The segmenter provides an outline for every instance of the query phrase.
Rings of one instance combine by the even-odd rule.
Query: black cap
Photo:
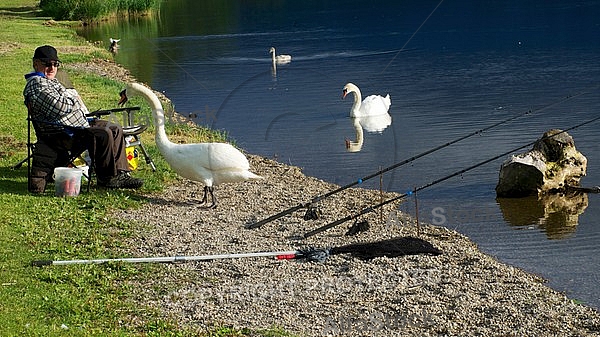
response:
[[[43,46],[37,47],[34,53],[33,59],[39,59],[45,62],[52,61],[60,61],[57,55],[57,51],[54,47],[47,45]]]

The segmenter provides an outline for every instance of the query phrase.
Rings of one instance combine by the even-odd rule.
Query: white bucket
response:
[[[82,170],[77,168],[58,167],[54,169],[54,173],[53,177],[55,182],[55,196],[78,196],[80,191],[81,184]]]

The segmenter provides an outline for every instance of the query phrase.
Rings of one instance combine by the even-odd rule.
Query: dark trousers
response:
[[[116,175],[121,171],[129,171],[126,155],[126,150],[124,137],[122,127],[114,123],[109,122],[105,120],[96,120],[91,123],[89,128],[82,130],[90,155],[93,156],[94,166],[98,179],[105,180]]]

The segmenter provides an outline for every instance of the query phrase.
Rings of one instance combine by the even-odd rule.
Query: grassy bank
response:
[[[45,15],[50,16],[57,20],[73,20],[92,21],[100,19],[107,16],[117,15],[138,14],[143,13],[157,9],[161,0],[40,0],[40,7]]]
[[[115,264],[41,268],[30,266],[31,261],[43,259],[58,260],[64,259],[121,257],[119,252],[124,250],[123,241],[135,230],[130,223],[113,219],[108,215],[115,209],[137,208],[146,202],[147,195],[162,188],[177,178],[162,159],[153,141],[153,129],[143,135],[143,139],[159,169],[154,173],[143,161],[134,175],[145,180],[145,187],[139,191],[117,191],[92,188],[90,193],[83,192],[78,198],[54,198],[52,185],[44,195],[32,195],[27,192],[27,168],[12,169],[13,165],[26,156],[27,131],[22,92],[25,82],[23,75],[31,71],[31,56],[36,47],[47,43],[56,46],[65,67],[90,110],[116,107],[119,91],[125,87],[123,83],[68,66],[111,57],[108,52],[92,45],[77,36],[71,26],[79,23],[57,22],[39,16],[37,1],[23,0],[9,0],[0,5],[0,39],[5,42],[0,47],[0,72],[2,76],[0,102],[3,117],[0,126],[0,311],[0,336],[88,336],[93,335],[130,336],[183,336],[196,334],[177,327],[175,323],[156,320],[152,309],[138,306],[130,300],[132,280],[153,277],[155,265],[127,265]],[[170,133],[179,135],[186,141],[206,140],[207,130],[177,124],[167,126]],[[142,106],[142,113],[151,114],[146,103],[134,100],[133,104]],[[221,329],[212,335],[239,335],[226,329]]]

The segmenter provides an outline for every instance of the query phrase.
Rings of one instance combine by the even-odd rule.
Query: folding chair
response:
[[[78,157],[86,150],[93,151],[94,144],[86,139],[83,132],[79,132],[83,128],[69,128],[70,133],[66,131],[47,132],[43,131],[42,124],[53,124],[31,118],[32,117],[28,106],[28,138],[27,142],[28,152],[27,158],[16,164],[13,168],[18,168],[26,161],[28,165],[28,190],[32,193],[43,193],[48,182],[52,180],[52,175],[54,168],[71,165],[74,166],[74,160]],[[88,179],[87,189],[89,190],[94,165],[93,160],[89,165],[88,173],[83,175]],[[33,143],[31,137],[31,130],[32,124],[36,135],[36,142]],[[88,143],[93,145],[88,147]]]

